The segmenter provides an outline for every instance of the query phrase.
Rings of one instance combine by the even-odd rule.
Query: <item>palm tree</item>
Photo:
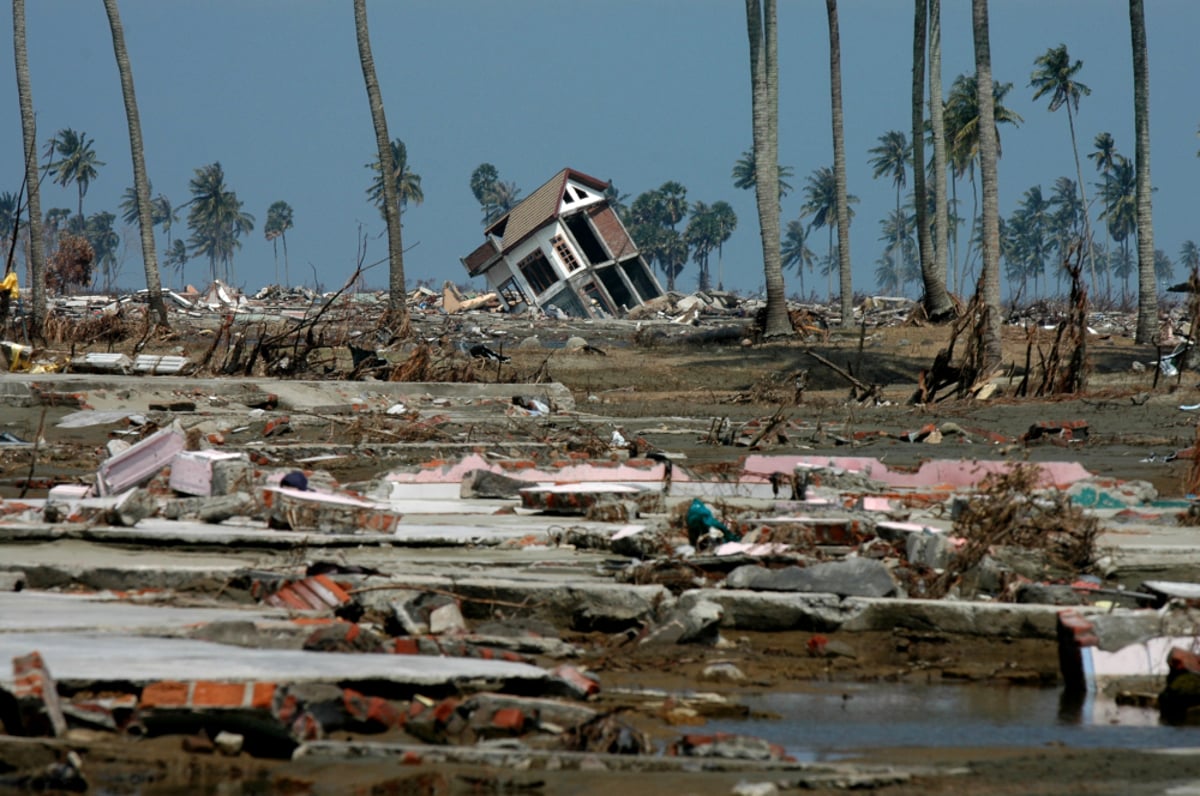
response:
[[[168,317],[162,295],[162,287],[155,245],[153,211],[150,195],[150,183],[146,173],[143,142],[131,66],[125,43],[123,29],[116,0],[103,0],[109,22],[115,56],[121,83],[129,133],[140,238],[150,311],[157,317],[159,327],[168,328]],[[78,172],[75,179],[79,182]],[[82,203],[82,186],[80,199]]]
[[[870,162],[873,168],[873,177],[877,179],[885,175],[890,177],[896,190],[895,214],[898,218],[901,213],[901,193],[907,182],[907,166],[912,163],[913,151],[903,131],[891,130],[879,137],[879,144],[868,151],[873,157]],[[894,258],[899,256],[900,242],[898,238],[890,248]],[[897,225],[896,231],[899,235],[902,225]]]
[[[999,156],[991,66],[987,0],[972,0],[972,19],[979,112],[978,119],[978,157],[980,165],[982,204],[981,230],[982,236],[982,269],[980,283],[984,314],[981,367],[982,376],[1000,364],[1003,357],[1001,343],[1001,315],[999,281],[999,221],[997,177],[997,161]]]
[[[490,192],[488,201],[491,211],[485,219],[485,223],[490,223],[503,216],[517,206],[521,200],[521,191],[514,181],[497,181]]]
[[[677,181],[667,181],[656,190],[661,200],[661,208],[664,223],[673,229],[688,214],[689,206],[686,196],[687,188]]]
[[[185,266],[189,258],[186,245],[182,239],[176,239],[169,244],[164,254],[164,266],[167,268],[174,268],[178,271],[179,283],[182,290],[185,285]]]
[[[393,174],[399,199],[401,215],[408,204],[420,205],[424,198],[421,186],[421,177],[412,171],[407,162],[407,150],[402,140],[397,138],[390,142],[395,172]],[[370,201],[382,210],[383,190],[382,172],[378,159],[365,165],[374,172],[371,184],[367,190]]]
[[[1031,74],[1030,86],[1035,88],[1034,101],[1045,95],[1050,94],[1049,110],[1053,112],[1062,107],[1066,107],[1072,147],[1076,166],[1079,190],[1084,208],[1088,206],[1078,151],[1073,115],[1077,111],[1081,97],[1090,94],[1090,88],[1075,78],[1082,67],[1082,60],[1072,62],[1065,44],[1061,44],[1057,47],[1049,49],[1035,60],[1036,70]],[[1092,290],[1097,290],[1094,257],[1092,247],[1089,217],[1085,212],[1084,221],[1084,239],[1091,271]]]
[[[1050,209],[1049,220],[1049,233],[1055,242],[1056,261],[1061,264],[1066,260],[1074,240],[1081,237],[1083,208],[1075,182],[1068,177],[1062,176],[1056,179],[1048,204]],[[1063,272],[1061,268],[1055,268],[1056,280],[1061,278]],[[1100,262],[1097,269],[1103,271]]]
[[[689,222],[684,232],[684,238],[699,269],[698,288],[702,291],[708,291],[711,287],[709,264],[709,256],[718,246],[720,232],[717,219],[710,205],[697,200],[692,207]]]
[[[828,227],[829,235],[827,261],[831,262],[834,255],[834,235],[836,224],[838,204],[837,197],[837,186],[833,170],[827,166],[816,170],[807,178],[804,190],[806,199],[801,208],[801,214],[813,216],[809,227],[819,229]],[[859,201],[856,196],[847,195],[847,205],[854,204]],[[853,209],[848,209],[848,216],[853,218]],[[832,298],[832,283],[828,293]],[[831,275],[833,270],[827,271]]]
[[[731,175],[735,187],[741,189],[752,189],[756,186],[755,165],[753,150],[745,150],[734,164]],[[794,176],[794,170],[791,166],[779,165],[778,170],[779,195],[780,199],[784,198],[793,190],[793,186],[786,180]]]
[[[1152,189],[1150,164],[1149,91],[1149,72],[1143,0],[1130,0],[1129,7],[1134,78],[1136,191],[1137,201],[1139,294],[1135,342],[1144,344],[1151,343],[1158,329],[1154,236],[1152,213]]]
[[[483,210],[484,215],[483,224],[487,224],[494,220],[490,206],[495,187],[499,180],[499,174],[497,169],[493,164],[485,162],[479,165],[473,172],[470,179],[470,189]]]
[[[521,191],[514,182],[504,182],[500,180],[498,171],[494,165],[485,162],[476,168],[470,179],[470,186],[473,194],[479,203],[483,212],[483,224],[486,226],[502,217],[519,203]]]
[[[88,138],[86,133],[65,128],[58,131],[48,143],[48,148],[58,158],[49,164],[48,171],[53,177],[54,182],[66,188],[74,183],[78,192],[78,215],[83,216],[83,199],[91,183],[98,175],[98,167],[106,164],[99,161],[93,148],[94,141]]]
[[[383,180],[383,204],[388,236],[389,282],[389,302],[385,323],[392,326],[395,336],[406,337],[410,334],[410,319],[407,311],[399,198],[394,180]],[[360,61],[374,129],[382,174],[396,174],[381,93],[376,75],[371,49],[365,0],[354,0],[353,4],[356,36]]]
[[[626,218],[628,194],[622,194],[613,183],[610,178],[608,185],[605,189],[604,194],[610,208],[623,220]]]
[[[788,222],[784,238],[781,244],[782,263],[783,267],[794,267],[800,282],[800,294],[802,298],[806,297],[804,282],[804,271],[807,267],[811,272],[816,259],[814,252],[807,246],[807,239],[810,228],[804,222],[803,215],[799,218]]]
[[[778,79],[776,11],[776,0],[745,0],[749,45],[752,109],[753,152],[755,170],[755,192],[760,231],[767,302],[764,335],[770,337],[790,335],[794,331],[787,310],[779,241],[780,208],[778,154]]]
[[[978,221],[978,199],[976,192],[975,171],[979,156],[979,102],[977,78],[973,75],[959,75],[953,83],[945,105],[945,134],[953,179],[952,188],[957,205],[957,180],[966,174],[971,182],[974,208],[971,217],[972,234],[968,235],[967,250],[962,260],[967,261],[971,260],[970,243],[975,239],[974,228]],[[993,83],[993,111],[997,158],[1002,155],[999,127],[1001,123],[1018,124],[1023,121],[1022,117],[1004,105],[1003,100],[1013,87],[1012,83]],[[955,239],[955,285],[959,284],[959,260],[956,234]]]
[[[879,239],[887,243],[881,258],[892,261],[888,273],[888,282],[895,278],[895,289],[902,289],[909,282],[920,278],[919,254],[917,244],[913,237],[915,230],[915,218],[899,208],[880,221],[882,234]],[[877,275],[881,272],[877,269]]]
[[[1103,193],[1106,184],[1111,180],[1115,169],[1118,163],[1122,162],[1126,159],[1117,152],[1115,141],[1110,132],[1103,132],[1096,135],[1093,145],[1095,150],[1087,155],[1088,159],[1093,160],[1097,170],[1104,176],[1104,182],[1098,186]],[[1105,256],[1109,251],[1111,239],[1106,230],[1105,245]]]
[[[1129,237],[1138,231],[1136,180],[1135,166],[1123,158],[1116,166],[1110,179],[1104,183],[1101,189],[1101,199],[1103,207],[1100,217],[1106,223],[1109,235],[1121,246],[1120,255],[1120,263],[1129,263],[1133,261],[1129,248]],[[1127,285],[1122,286],[1122,302],[1126,297]]]
[[[849,228],[851,215],[847,187],[844,135],[844,122],[840,49],[840,39],[837,10],[837,0],[826,0],[827,17],[830,46],[830,66],[831,112],[834,158],[833,172],[835,185],[840,285],[840,310],[843,325],[851,325],[853,321],[851,262],[849,244]]]
[[[104,278],[103,289],[106,293],[114,287],[117,274],[117,255],[120,245],[120,237],[113,227],[116,216],[106,210],[93,214],[86,219],[85,236],[95,252],[95,265],[103,269]]]
[[[1182,244],[1179,256],[1179,263],[1189,274],[1194,270],[1200,270],[1200,248],[1193,240],[1187,240]]]
[[[206,256],[210,263],[210,274],[213,281],[218,278],[218,263],[224,266],[220,274],[229,281],[233,252],[242,246],[240,237],[254,229],[254,217],[242,211],[243,203],[225,186],[223,169],[218,161],[195,170],[195,176],[188,182],[192,198],[189,202],[188,225],[192,233],[189,242],[189,256]]]
[[[1022,293],[1025,294],[1025,281],[1032,277],[1033,281],[1033,297],[1038,296],[1037,284],[1038,278],[1045,275],[1045,265],[1050,248],[1052,221],[1050,201],[1044,198],[1040,185],[1034,185],[1026,191],[1018,208],[1014,213],[1010,224],[1019,240],[1019,246],[1022,254],[1020,276],[1022,283]]]
[[[27,203],[30,235],[28,261],[32,291],[31,321],[33,334],[41,336],[47,310],[46,281],[46,262],[41,225],[40,188],[36,143],[36,118],[34,113],[26,44],[25,0],[13,0],[13,20],[14,54],[21,119],[25,166],[25,188],[28,198]]]
[[[929,0],[928,7],[929,114],[929,126],[932,136],[933,158],[933,217],[931,225],[933,256],[931,262],[922,261],[922,274],[924,282],[926,314],[933,322],[950,319],[954,313],[954,305],[948,292],[950,215],[948,197],[947,174],[947,158],[942,88],[941,21],[940,0]],[[914,137],[920,134],[914,130]]]
[[[723,283],[723,244],[728,241],[737,226],[738,218],[730,203],[723,201],[714,202],[710,209],[713,216],[717,234],[718,268],[718,290],[724,290]]]
[[[285,257],[285,285],[290,285],[286,239],[286,231],[293,228],[293,208],[285,201],[280,200],[273,203],[268,209],[264,229],[265,238],[272,243],[275,258],[276,274],[276,282],[278,282],[278,259],[276,245],[277,240],[282,240]]]
[[[668,290],[675,290],[675,280],[688,260],[689,239],[673,228],[681,220],[680,201],[686,210],[686,188],[677,182],[668,181],[657,189],[645,192],[637,197],[632,204],[629,213],[631,225],[630,233],[638,247],[647,257],[655,262],[666,277]]]
[[[1154,258],[1155,264],[1154,271],[1156,282],[1160,284],[1172,279],[1174,275],[1174,264],[1167,253],[1161,249],[1156,249]]]

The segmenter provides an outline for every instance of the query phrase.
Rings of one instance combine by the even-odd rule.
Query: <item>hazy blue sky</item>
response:
[[[371,0],[368,5],[373,47],[391,134],[406,141],[410,164],[421,177],[426,203],[405,213],[408,282],[467,281],[459,259],[482,242],[480,210],[467,185],[473,169],[487,160],[527,195],[564,166],[613,181],[630,199],[671,179],[686,185],[689,200],[729,201],[740,222],[724,253],[725,286],[753,292],[763,284],[753,193],[733,188],[729,171],[751,141],[744,4],[735,0],[503,0]],[[238,282],[251,291],[276,279],[272,247],[261,234],[268,206],[280,198],[293,206],[295,227],[288,235],[292,281],[337,288],[354,269],[359,224],[369,233],[368,262],[387,255],[379,213],[365,199],[375,142],[359,64],[351,3],[309,0],[121,0],[153,189],[182,205],[194,169],[217,160],[257,226],[233,261]],[[1085,63],[1079,79],[1091,87],[1076,120],[1082,158],[1098,132],[1111,131],[1119,151],[1133,157],[1132,77],[1127,3],[1123,0],[992,0],[991,31],[994,76],[1015,85],[1005,103],[1025,118],[1020,128],[1002,127],[1001,213],[1010,214],[1027,188],[1039,183],[1048,196],[1057,176],[1075,176],[1065,112],[1050,113],[1028,86],[1035,58],[1060,42]],[[65,126],[88,133],[105,164],[85,199],[85,212],[113,211],[132,180],[125,117],[106,17],[100,0],[30,0],[26,5],[32,85],[41,142]],[[883,249],[879,223],[896,201],[890,180],[872,180],[868,151],[886,130],[910,128],[912,3],[905,0],[842,0],[840,11],[849,190],[861,199],[851,231],[855,291],[874,292],[874,266]],[[1200,113],[1199,3],[1194,0],[1149,0],[1146,5],[1151,74],[1155,243],[1175,259],[1184,240],[1200,238],[1195,227]],[[807,175],[832,161],[825,4],[817,0],[780,2],[780,159],[795,169],[795,192],[783,200],[783,223],[797,216]],[[9,155],[0,169],[0,190],[16,192],[21,184],[21,136],[10,37],[3,36],[0,143]],[[969,0],[943,0],[944,85],[973,68]],[[41,207],[76,207],[76,191],[45,182]],[[119,282],[142,285],[140,249],[133,238]],[[189,282],[205,283],[208,263],[194,260],[186,269]],[[693,289],[697,270],[690,263],[678,286]],[[823,256],[828,238],[817,230],[810,245]],[[805,288],[825,291],[824,279],[806,274]],[[370,285],[386,285],[383,265],[368,275]],[[1090,199],[1097,174],[1084,160]],[[786,275],[789,295],[800,288],[791,270]],[[970,186],[958,188],[970,214]]]

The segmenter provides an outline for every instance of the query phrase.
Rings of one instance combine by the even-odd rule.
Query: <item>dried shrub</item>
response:
[[[70,234],[61,236],[57,249],[48,259],[46,265],[46,287],[53,292],[65,292],[73,288],[81,288],[91,283],[95,258],[94,248],[84,237]]]
[[[435,357],[433,348],[422,342],[413,351],[406,360],[393,367],[387,377],[387,381],[402,382],[461,382],[466,383],[479,381],[471,362],[453,355],[440,357]]]
[[[943,597],[963,574],[977,566],[993,548],[1009,546],[1042,551],[1049,566],[1072,572],[1086,570],[1095,560],[1096,543],[1100,530],[1098,521],[1073,504],[1067,495],[1057,490],[1039,490],[1040,468],[1024,462],[1004,472],[988,474],[981,482],[979,492],[974,495],[955,522],[954,532],[965,540],[965,544],[952,559],[948,567],[929,585],[928,597]]]
[[[46,341],[51,345],[67,344],[88,346],[105,345],[111,351],[116,343],[141,337],[145,323],[144,314],[121,309],[114,313],[77,317],[53,313],[47,317],[43,330]]]

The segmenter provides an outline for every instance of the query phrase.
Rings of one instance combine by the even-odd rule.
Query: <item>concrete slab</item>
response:
[[[268,608],[208,608],[137,604],[98,595],[79,595],[23,591],[19,592],[0,592],[0,635],[38,631],[117,633],[160,631],[174,631],[208,623],[230,621],[253,622],[286,620],[289,615],[287,611]]]
[[[0,632],[0,661],[38,651],[58,683],[120,681],[141,685],[159,681],[261,681],[284,684],[315,682],[345,683],[367,681],[385,682],[415,688],[436,688],[467,681],[480,684],[530,684],[549,680],[548,671],[528,664],[480,659],[243,648],[189,639],[159,638],[100,633]],[[0,686],[11,687],[13,681],[10,673],[0,670]]]

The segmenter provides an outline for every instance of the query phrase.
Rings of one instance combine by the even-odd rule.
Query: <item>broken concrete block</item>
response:
[[[448,634],[458,634],[467,632],[466,622],[457,603],[453,602],[448,602],[433,609],[429,614],[429,632],[434,635]]]
[[[69,368],[71,372],[80,373],[130,373],[134,361],[122,353],[89,352],[80,356],[74,357],[70,362]]]
[[[467,472],[464,476],[460,488],[460,498],[465,499],[518,499],[520,495],[520,489],[532,486],[531,482],[514,478],[487,470],[478,469]]]
[[[642,641],[641,645],[697,643],[714,644],[720,640],[719,628],[724,612],[720,605],[707,600],[697,600],[685,605],[680,604],[667,620],[654,628]]]
[[[1111,478],[1095,477],[1078,481],[1069,486],[1067,493],[1073,505],[1087,508],[1100,509],[1116,509],[1138,506],[1154,501],[1159,496],[1156,489],[1150,482],[1139,480],[1123,481]]]
[[[18,704],[18,710],[25,735],[40,735],[51,734],[59,738],[66,733],[67,727],[55,681],[51,676],[41,656],[36,650],[28,654],[12,658],[13,684],[12,693]]]
[[[256,510],[256,503],[249,494],[242,492],[232,494],[203,497],[185,498],[165,501],[162,511],[165,518],[174,520],[187,519],[197,519],[206,523],[218,524],[232,517],[253,515]]]
[[[583,672],[574,666],[568,664],[564,664],[550,671],[550,675],[553,681],[559,684],[564,692],[568,695],[578,699],[586,699],[600,692],[600,684],[598,679]]]
[[[194,451],[181,451],[172,458],[169,485],[174,491],[187,495],[206,496],[228,494],[228,477],[221,490],[214,486],[214,470],[217,462],[231,460],[244,462],[247,469],[250,463],[245,453],[226,452],[209,449]]]
[[[141,489],[130,489],[122,493],[99,497],[87,497],[65,504],[48,501],[43,512],[46,522],[66,521],[93,525],[111,525],[123,527],[133,527],[139,521],[153,514],[158,507],[152,495]]]
[[[21,571],[0,571],[0,592],[7,592],[20,591],[25,587],[26,579],[25,573]]]
[[[213,744],[217,751],[226,756],[237,756],[241,752],[245,742],[245,737],[241,734],[221,730],[213,739]]]
[[[175,424],[149,436],[122,453],[103,462],[97,472],[96,490],[99,495],[112,495],[144,484],[170,463],[174,456],[185,448],[186,438],[179,426]]]
[[[284,487],[269,487],[263,490],[263,499],[269,514],[269,524],[276,528],[316,531],[327,533],[354,533],[361,532],[394,533],[402,516],[391,510],[390,505],[360,499],[346,495],[324,492],[305,491]]]
[[[675,756],[718,758],[767,761],[788,761],[792,760],[781,746],[755,737],[725,733],[717,733],[712,735],[689,734],[683,736],[668,747],[667,754]]]
[[[755,565],[746,565],[733,570],[726,578],[726,588],[774,591],[789,591],[836,594],[840,596],[893,597],[899,595],[899,588],[885,564],[877,560],[854,557],[840,561],[824,562],[805,567],[792,566],[774,570]]]
[[[921,531],[907,534],[906,545],[906,557],[910,564],[920,565],[936,570],[944,569],[949,563],[953,551],[953,545],[945,533],[935,532],[928,528]]]
[[[717,661],[708,665],[700,672],[698,679],[702,682],[733,684],[740,684],[745,682],[747,678],[744,672],[731,661]]]
[[[525,487],[519,492],[524,508],[550,513],[583,515],[594,505],[602,501],[617,501],[634,497],[643,490],[637,487],[615,484],[593,483],[577,483],[546,486]]]

